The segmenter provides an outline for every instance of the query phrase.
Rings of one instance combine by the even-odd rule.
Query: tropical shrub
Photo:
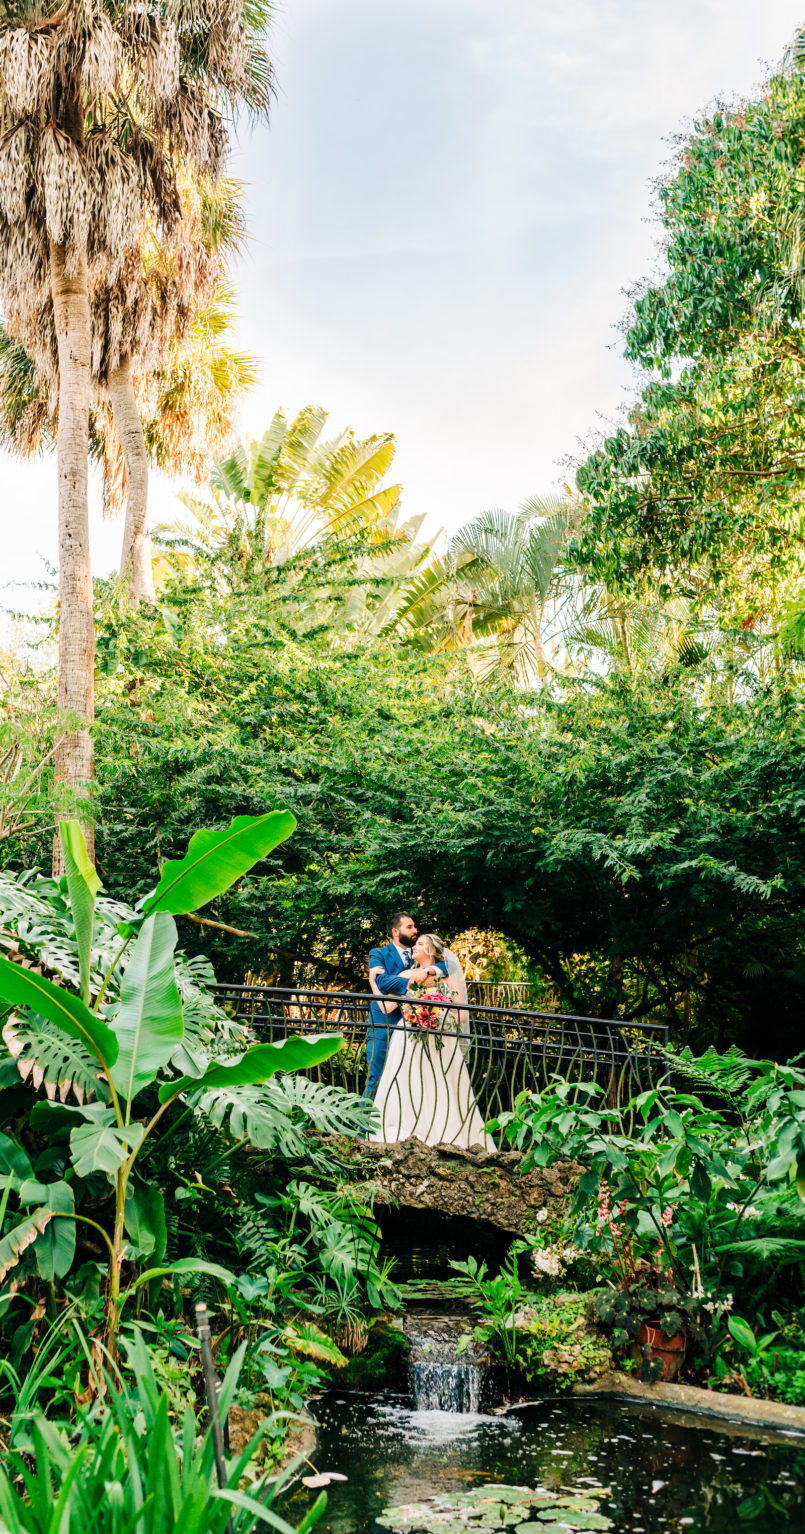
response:
[[[534,1248],[529,1239],[513,1242],[497,1276],[490,1275],[486,1264],[472,1257],[464,1261],[452,1261],[451,1266],[466,1279],[465,1297],[478,1317],[472,1330],[459,1340],[458,1351],[463,1353],[473,1342],[489,1350],[492,1356],[528,1381],[537,1380],[561,1390],[571,1385],[575,1377],[593,1378],[611,1364],[610,1350],[590,1322],[590,1296],[583,1293],[537,1293],[527,1287],[521,1276],[522,1259]]]
[[[193,1256],[164,1263],[166,1239],[165,1204],[163,1189],[138,1177],[140,1152],[170,1109],[182,1102],[182,1111],[249,1115],[243,1090],[261,1085],[278,1071],[311,1067],[330,1057],[342,1045],[340,1035],[255,1044],[224,1060],[186,1039],[174,958],[177,936],[174,918],[208,902],[273,849],[293,828],[293,816],[275,811],[263,817],[238,817],[225,832],[200,831],[191,840],[185,859],[165,864],[157,887],[142,903],[138,915],[119,924],[117,949],[93,996],[93,936],[95,904],[100,882],[90,862],[77,821],[62,825],[67,887],[77,950],[79,996],[31,968],[0,958],[0,998],[10,1007],[23,1009],[27,1041],[39,1033],[51,1058],[55,1039],[62,1056],[62,1102],[38,1102],[29,1113],[30,1127],[45,1133],[49,1148],[36,1168],[19,1139],[1,1136],[3,1217],[14,1194],[19,1216],[0,1241],[0,1280],[13,1270],[30,1247],[42,1279],[64,1278],[74,1261],[76,1220],[94,1229],[108,1254],[106,1342],[114,1350],[122,1305],[129,1296],[168,1273],[207,1271],[226,1282],[234,1279],[227,1270]],[[76,1192],[100,1177],[113,1186],[114,1204],[111,1233],[102,1222],[76,1210]],[[120,1287],[125,1256],[148,1256],[150,1261],[125,1290]],[[6,1042],[20,1054],[14,1020],[5,1029]],[[118,968],[117,996],[109,989]]]
[[[633,1336],[641,1321],[654,1316],[667,1332],[684,1324],[702,1343],[706,1356],[730,1337],[726,1320],[739,1291],[741,1307],[757,1324],[773,1305],[801,1304],[805,1225],[805,1073],[797,1066],[749,1060],[734,1048],[721,1057],[713,1050],[696,1060],[688,1053],[668,1056],[668,1079],[636,1097],[625,1113],[604,1106],[604,1091],[595,1084],[555,1082],[541,1094],[525,1094],[497,1124],[507,1142],[523,1152],[523,1170],[571,1157],[584,1164],[573,1203],[576,1246],[596,1254],[611,1287],[599,1299],[600,1315]]]
[[[281,627],[282,607],[255,586],[225,602],[202,584],[196,589],[167,589],[157,614],[103,613],[98,848],[111,892],[145,894],[150,860],[182,848],[191,828],[287,803],[299,819],[298,833],[275,852],[270,865],[221,897],[211,915],[241,934],[195,926],[184,942],[209,954],[222,978],[241,981],[250,968],[282,985],[292,983],[302,965],[313,982],[354,987],[365,975],[367,926],[383,928],[389,910],[417,898],[421,922],[448,935],[479,928],[499,932],[522,951],[564,1011],[580,1014],[666,1018],[683,1042],[751,1045],[761,1026],[768,1053],[783,1059],[798,1047],[801,994],[805,969],[805,849],[800,811],[805,731],[796,675],[782,665],[765,687],[754,676],[678,664],[660,676],[566,676],[538,694],[477,685],[460,656],[446,658],[367,645],[359,634],[292,636]]]
[[[497,1277],[489,1276],[486,1264],[472,1257],[450,1265],[468,1280],[466,1296],[478,1319],[471,1331],[459,1340],[458,1351],[463,1353],[473,1342],[488,1350],[492,1356],[528,1381],[538,1380],[559,1390],[571,1386],[575,1378],[593,1378],[612,1364],[610,1350],[591,1322],[589,1295],[582,1293],[536,1293],[526,1287],[520,1276],[520,1260],[529,1250],[530,1242],[518,1241],[512,1245]]]
[[[467,1297],[483,1318],[476,1328],[459,1341],[458,1350],[463,1353],[473,1340],[493,1344],[497,1352],[510,1367],[516,1367],[518,1359],[517,1316],[523,1300],[524,1287],[520,1276],[518,1258],[527,1248],[527,1242],[514,1242],[510,1249],[498,1275],[490,1275],[487,1263],[472,1256],[465,1260],[452,1260],[450,1266],[467,1280]]]
[[[768,1356],[752,1357],[743,1364],[742,1374],[752,1395],[769,1397],[796,1406],[805,1407],[805,1339],[801,1339],[798,1347],[779,1345],[768,1350]]]

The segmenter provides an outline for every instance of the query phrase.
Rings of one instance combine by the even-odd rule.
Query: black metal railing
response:
[[[546,994],[544,987],[534,982],[524,981],[496,980],[498,981],[467,981],[467,989],[470,1002],[486,1007],[510,1009],[525,1009],[546,1012],[556,1012],[555,997]]]
[[[622,1108],[640,1091],[655,1084],[668,1070],[662,1048],[669,1040],[665,1025],[573,1016],[524,1009],[428,1002],[432,1025],[425,1030],[409,1022],[383,1023],[387,1064],[374,1095],[377,1112],[370,1131],[372,1137],[387,1143],[413,1135],[430,1143],[494,1145],[481,1126],[512,1108],[519,1093],[542,1089],[554,1076],[571,1083],[595,1082],[603,1089],[610,1107]],[[316,1078],[365,1095],[367,1080],[367,1042],[372,1052],[382,1041],[370,1020],[371,994],[310,989],[218,984],[213,989],[220,1007],[233,1019],[264,1041],[339,1030],[344,1037],[344,1049],[312,1073]]]

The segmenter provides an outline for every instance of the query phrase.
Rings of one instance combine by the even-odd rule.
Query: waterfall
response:
[[[480,1397],[481,1374],[477,1364],[462,1360],[451,1362],[435,1360],[412,1362],[411,1371],[415,1409],[421,1411],[437,1410],[460,1413],[473,1413],[477,1411]]]
[[[411,1344],[409,1367],[411,1388],[415,1409],[419,1411],[443,1411],[457,1413],[476,1413],[479,1406],[483,1371],[479,1358],[470,1349],[457,1357],[458,1338],[469,1329],[466,1317],[445,1316],[433,1317],[407,1316],[405,1330]]]

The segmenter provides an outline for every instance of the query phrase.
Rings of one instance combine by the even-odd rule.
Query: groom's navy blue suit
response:
[[[365,1092],[369,1098],[374,1099],[387,1054],[390,1030],[403,1019],[399,1005],[391,1013],[384,1013],[378,1002],[372,1001],[370,1008],[370,1021],[366,1042],[368,1075]],[[377,987],[384,996],[403,996],[409,990],[405,972],[415,967],[410,949],[400,949],[392,941],[384,946],[371,949],[369,959],[369,970],[382,966],[382,972],[375,976]],[[443,977],[447,974],[447,965],[439,962],[436,966],[437,974]]]

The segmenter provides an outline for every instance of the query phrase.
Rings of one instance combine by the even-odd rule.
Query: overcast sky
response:
[[[242,411],[243,429],[260,432],[279,403],[291,412],[310,402],[330,409],[332,430],[395,431],[406,509],[449,527],[490,505],[512,506],[561,482],[563,460],[620,408],[631,376],[618,354],[617,326],[627,306],[623,292],[656,264],[651,185],[670,151],[669,137],[716,96],[749,93],[779,59],[805,8],[790,0],[414,0],[279,0],[273,39],[278,94],[270,126],[241,137],[236,169],[248,182],[249,249],[236,274],[241,306],[238,343],[259,360],[261,383]],[[45,559],[56,561],[56,486],[53,460],[19,466],[0,454],[3,530],[0,581],[38,579]],[[116,565],[122,524],[101,521],[96,488],[92,525],[94,568],[103,574]],[[170,517],[176,504],[170,483],[161,481],[151,497],[155,517]],[[23,594],[6,590],[0,602],[22,604]]]

